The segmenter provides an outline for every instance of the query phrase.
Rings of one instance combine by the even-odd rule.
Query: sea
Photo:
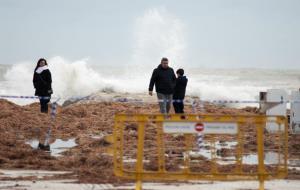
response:
[[[87,96],[93,93],[101,92],[127,94],[143,93],[148,97],[148,88],[150,79],[153,69],[157,67],[157,64],[149,64],[144,66],[124,65],[106,65],[94,63],[92,64],[86,59],[75,61],[69,61],[60,56],[56,56],[48,60],[49,66],[52,76],[53,97],[59,97],[64,99]],[[216,68],[206,68],[193,66],[184,68],[186,77],[188,78],[187,93],[188,96],[198,97],[203,100],[232,100],[245,101],[258,100],[259,92],[265,91],[269,89],[284,89],[289,93],[294,90],[299,90],[300,86],[300,70],[265,69],[251,68],[225,68],[220,69]],[[14,64],[4,64],[0,65],[0,95],[15,95],[30,96],[34,95],[34,90],[32,82],[34,68],[37,63],[29,62],[23,62]],[[10,99],[14,102],[21,105],[31,103],[37,100],[28,100]],[[176,72],[176,65],[169,64]]]

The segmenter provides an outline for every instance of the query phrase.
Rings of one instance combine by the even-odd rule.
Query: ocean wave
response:
[[[48,60],[49,68],[52,73],[54,96],[67,98],[77,96],[86,96],[96,92],[115,93],[143,93],[147,94],[148,87],[152,69],[148,70],[144,69],[142,73],[140,69],[138,70],[119,67],[112,68],[107,68],[90,64],[88,59],[84,59],[76,61],[69,61],[61,57],[54,57]],[[288,72],[276,71],[253,70],[249,69],[236,70],[226,69],[228,70],[208,69],[191,69],[187,68],[186,73],[189,80],[187,90],[187,95],[200,97],[202,99],[213,100],[211,99],[242,100],[255,100],[260,92],[272,88],[286,89],[288,91],[298,89],[300,85],[299,76],[295,71]],[[32,79],[35,63],[21,62],[10,66],[1,77],[5,80],[0,81],[0,94],[13,95],[34,95],[34,89],[32,83]],[[17,103],[23,102],[18,100],[13,100]],[[28,99],[24,102],[30,102]]]

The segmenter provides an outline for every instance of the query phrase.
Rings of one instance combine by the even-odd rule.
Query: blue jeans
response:
[[[167,94],[157,93],[157,97],[159,101],[160,112],[164,114],[169,113],[172,101],[172,96],[174,95],[170,94]]]

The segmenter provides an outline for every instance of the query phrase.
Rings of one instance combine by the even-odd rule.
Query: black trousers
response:
[[[50,100],[50,98],[48,99],[42,99],[41,97],[40,102],[40,108],[42,113],[48,113],[48,104]]]
[[[182,102],[173,102],[173,106],[175,111],[175,113],[184,113],[184,103]]]

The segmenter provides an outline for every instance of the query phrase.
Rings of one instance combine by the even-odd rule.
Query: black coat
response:
[[[154,68],[152,75],[149,86],[149,91],[153,91],[153,88],[155,84],[156,92],[164,94],[172,94],[174,89],[176,77],[173,69],[169,67],[165,69],[160,64],[155,70]]]
[[[186,88],[188,80],[185,76],[179,76],[176,80],[176,84],[174,90],[173,99],[178,99],[183,100],[185,96]]]
[[[38,96],[49,96],[53,93],[52,90],[52,85],[51,87],[52,81],[51,74],[49,70],[48,69],[43,71],[39,74],[35,72],[33,78],[33,83],[35,90],[35,95]]]

